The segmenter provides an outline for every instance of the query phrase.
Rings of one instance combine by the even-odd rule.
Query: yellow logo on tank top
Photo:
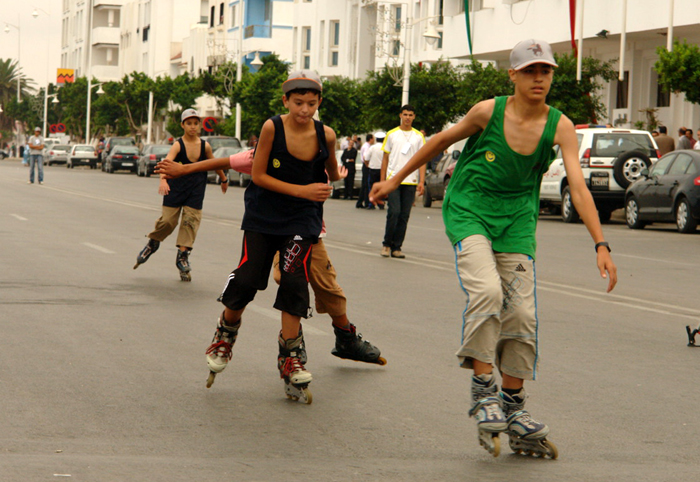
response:
[[[496,158],[495,154],[491,151],[487,151],[485,155],[485,159],[489,162],[493,162]]]
[[[279,160],[275,158],[274,160],[273,158],[273,167],[275,168],[279,168],[281,164]]]

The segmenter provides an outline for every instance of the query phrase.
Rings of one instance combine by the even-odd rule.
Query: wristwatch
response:
[[[221,180],[222,185],[223,183],[227,183],[229,182],[228,179],[225,179]]]
[[[611,251],[609,244],[606,242],[600,242],[595,244],[595,251],[597,254],[599,246],[600,247],[603,246],[608,249],[608,252],[612,252]]]

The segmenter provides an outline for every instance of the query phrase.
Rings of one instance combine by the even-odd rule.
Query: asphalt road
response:
[[[0,414],[0,480],[4,482],[61,480],[90,481],[268,481],[291,480],[326,481],[668,481],[695,480],[700,466],[697,368],[700,364],[700,350],[686,347],[685,324],[697,326],[700,235],[680,235],[668,224],[633,232],[618,220],[604,227],[619,269],[619,287],[609,295],[597,272],[592,242],[583,225],[565,225],[554,217],[543,217],[538,230],[538,302],[542,353],[539,381],[527,385],[531,415],[549,424],[560,455],[558,460],[537,460],[511,454],[502,435],[503,455],[494,459],[477,444],[474,421],[468,418],[469,372],[458,368],[454,354],[458,346],[464,303],[453,268],[453,254],[443,231],[440,206],[414,208],[404,249],[405,261],[379,257],[385,212],[355,210],[354,201],[330,200],[326,203],[327,246],[349,300],[349,316],[366,338],[380,347],[389,364],[383,367],[340,360],[330,355],[334,340],[328,316],[316,315],[304,324],[314,400],[309,406],[287,400],[275,366],[280,314],[273,309],[274,285],[259,294],[246,313],[232,363],[207,390],[205,355],[221,306],[215,301],[240,254],[243,189],[232,187],[225,196],[210,185],[204,208],[204,218],[191,259],[193,282],[181,283],[175,265],[174,234],[147,263],[134,272],[134,261],[161,210],[156,179],[55,166],[46,169],[45,185],[27,185],[27,169],[15,160],[0,161]]]

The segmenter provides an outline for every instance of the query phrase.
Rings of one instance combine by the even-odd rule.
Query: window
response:
[[[310,69],[310,57],[309,55],[305,55],[303,58],[303,68],[306,69]]]
[[[439,50],[443,48],[443,44],[444,32],[440,31],[439,34],[439,38],[436,44],[436,48]]]
[[[681,175],[685,173],[692,161],[692,158],[688,155],[683,153],[679,153],[675,161],[672,165],[668,172],[669,175]]]
[[[333,66],[338,66],[339,60],[339,52],[337,51],[332,51],[331,53],[330,64],[328,65]]]
[[[617,90],[616,107],[614,108],[620,109],[624,109],[628,108],[629,84],[629,71],[624,71],[624,81],[617,81]]]
[[[657,83],[656,102],[656,107],[670,107],[670,92],[663,87]]]
[[[667,156],[657,161],[653,166],[650,172],[650,177],[654,175],[659,176],[665,174],[666,171],[670,163],[676,156]]]
[[[395,18],[394,27],[395,31],[398,32],[401,30],[401,25],[402,7],[400,6],[395,6],[394,9],[394,20]]]
[[[399,56],[400,52],[401,43],[400,40],[393,40],[392,43],[391,55],[394,56]]]
[[[224,2],[220,3],[219,14],[219,25],[223,25],[224,23]]]
[[[438,24],[443,26],[444,22],[444,1],[446,0],[439,0],[438,11],[438,16],[439,14],[438,20]]]
[[[237,11],[238,5],[232,5],[230,8],[230,18],[231,16],[230,27],[232,28],[237,26],[238,19],[237,16]]]
[[[307,52],[311,50],[311,28],[309,27],[303,27],[302,30],[302,43],[303,49],[306,53]]]
[[[216,8],[215,6],[212,6],[210,10],[210,14],[209,25],[210,27],[214,27],[214,20],[215,16]]]
[[[331,31],[330,36],[330,47],[338,47],[340,38],[340,25],[338,20],[334,20],[330,22],[330,27]]]

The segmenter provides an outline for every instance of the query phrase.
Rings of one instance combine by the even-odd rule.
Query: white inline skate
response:
[[[224,325],[224,314],[222,313],[218,320],[217,328],[211,343],[206,352],[207,363],[210,373],[206,384],[207,388],[211,387],[215,380],[216,375],[225,369],[232,356],[232,348],[236,341],[239,327],[240,329],[241,319],[233,326]]]
[[[499,395],[502,400],[505,414],[507,418],[507,432],[509,436],[509,446],[516,454],[544,458],[555,459],[559,456],[556,446],[546,438],[550,430],[547,425],[532,419],[528,411],[524,410],[525,401],[528,396],[522,388],[518,394],[512,395],[502,392]]]
[[[496,458],[500,453],[500,444],[499,433],[505,431],[507,427],[506,418],[502,409],[502,400],[498,395],[498,388],[492,374],[484,374],[472,377],[472,386],[471,388],[473,405],[468,414],[476,418],[477,424],[479,444]]]
[[[307,404],[312,403],[312,395],[308,388],[309,383],[312,381],[312,375],[305,368],[301,358],[305,354],[300,351],[303,347],[303,335],[300,334],[296,339],[284,340],[280,334],[278,341],[279,343],[278,368],[280,372],[280,376],[284,381],[286,397],[296,401],[299,400]]]

